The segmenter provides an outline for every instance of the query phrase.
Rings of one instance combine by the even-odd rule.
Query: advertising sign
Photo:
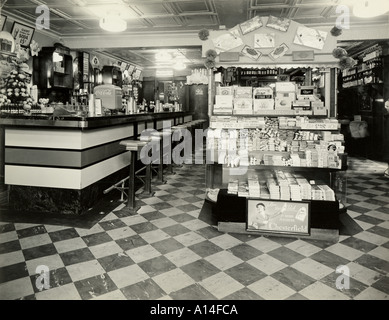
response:
[[[265,232],[309,235],[310,202],[272,200],[268,200],[249,198],[247,201],[247,231],[258,232]]]
[[[27,47],[30,45],[35,29],[25,25],[15,22],[14,22],[11,33],[14,39],[16,44],[21,44],[19,45],[23,47]]]

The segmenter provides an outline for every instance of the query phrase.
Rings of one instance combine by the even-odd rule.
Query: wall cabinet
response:
[[[33,80],[39,89],[73,89],[73,59],[66,48],[58,47],[43,47],[38,57],[34,57],[33,62]]]

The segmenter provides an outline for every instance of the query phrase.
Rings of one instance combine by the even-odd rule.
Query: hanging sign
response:
[[[294,41],[295,44],[303,45],[304,46],[322,50],[324,46],[326,40],[327,34],[327,32],[322,31],[311,28],[300,26],[298,26]]]

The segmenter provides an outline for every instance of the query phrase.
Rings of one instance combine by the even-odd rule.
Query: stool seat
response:
[[[147,141],[133,140],[127,139],[129,140],[122,140],[120,143],[120,145],[124,145],[125,146],[127,150],[132,151],[139,151],[139,148],[141,148],[147,144]]]
[[[166,137],[170,137],[172,133],[172,132],[168,130],[163,130],[165,131],[160,131],[152,132],[151,135],[155,137],[159,137],[161,138]]]

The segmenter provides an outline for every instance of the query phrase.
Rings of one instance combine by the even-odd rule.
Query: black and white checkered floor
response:
[[[167,183],[154,186],[155,196],[138,200],[142,206],[137,215],[126,214],[121,204],[89,229],[45,224],[12,223],[0,220],[0,299],[75,300],[99,299],[112,300],[183,300],[246,300],[321,299],[389,300],[389,179],[384,177],[385,164],[351,157],[347,174],[347,212],[360,227],[360,232],[352,235],[341,235],[338,243],[319,241],[222,233],[199,218],[205,196],[205,167],[201,165],[186,165],[175,169],[177,174],[166,176]],[[36,283],[38,266],[47,266],[49,271],[48,289],[38,290]],[[335,286],[340,273],[335,272],[340,265],[347,266],[350,277],[349,285],[341,290]]]

